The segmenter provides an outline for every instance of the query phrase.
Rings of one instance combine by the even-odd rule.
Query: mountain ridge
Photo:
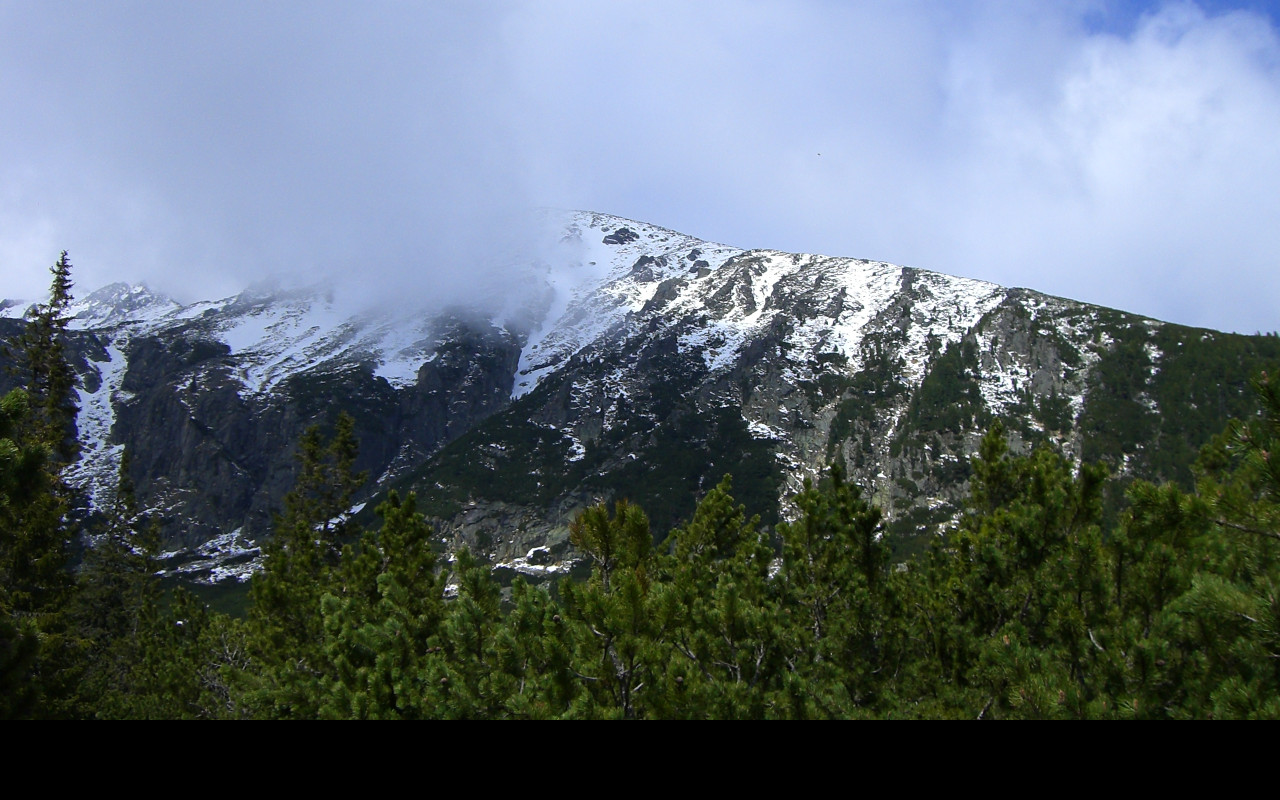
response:
[[[130,447],[140,497],[165,523],[174,569],[238,577],[292,478],[292,443],[306,426],[350,411],[363,445],[361,464],[375,479],[363,501],[390,487],[416,491],[434,517],[442,549],[469,546],[496,564],[535,575],[570,566],[567,523],[586,504],[628,496],[653,509],[656,529],[676,523],[720,469],[740,476],[743,492],[768,496],[754,508],[770,520],[786,514],[784,500],[835,459],[885,507],[895,537],[924,536],[955,515],[967,486],[967,460],[987,423],[1005,418],[1016,448],[1050,442],[1078,461],[1101,458],[1125,475],[1182,477],[1201,436],[1249,407],[1244,382],[1250,370],[1280,356],[1273,337],[1245,337],[1187,328],[1021,289],[876,261],[734,248],[637,221],[591,212],[566,212],[557,246],[522,265],[497,312],[469,308],[364,310],[348,308],[326,288],[252,289],[222,300],[183,305],[138,286],[111,284],[73,306],[83,454],[68,476],[100,508],[111,495],[122,449]],[[1195,358],[1219,371],[1197,385],[1181,373]],[[1166,464],[1155,455],[1173,441],[1182,461]],[[203,558],[210,542],[223,542],[229,558]],[[11,339],[18,305],[2,310]],[[1187,388],[1172,391],[1171,374]]]

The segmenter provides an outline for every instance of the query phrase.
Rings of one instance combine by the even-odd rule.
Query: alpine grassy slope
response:
[[[415,491],[443,550],[469,549],[495,568],[539,576],[571,566],[570,521],[597,502],[626,498],[646,509],[657,537],[691,515],[698,501],[726,472],[734,475],[734,494],[769,526],[793,514],[785,501],[833,462],[885,512],[888,541],[899,555],[923,550],[941,526],[957,518],[970,487],[971,459],[992,422],[1002,420],[1014,453],[1049,442],[1076,463],[1101,461],[1120,477],[1191,483],[1191,465],[1199,448],[1229,420],[1254,410],[1248,378],[1280,357],[1280,339],[1193,329],[1037,293],[880,262],[729,247],[609,215],[574,211],[558,221],[564,236],[552,253],[521,266],[501,308],[354,312],[329,291],[254,289],[224,300],[183,306],[139,286],[111,285],[73,304],[71,359],[80,377],[77,428],[82,453],[66,475],[98,511],[110,505],[125,448],[139,503],[160,520],[168,566],[203,581],[247,574],[294,478],[297,443],[311,424],[332,425],[341,411],[352,415],[361,450],[356,467],[372,475],[355,508],[391,488]],[[22,305],[8,304],[0,330],[9,341],[20,333]],[[1113,507],[1126,483],[1114,483]]]

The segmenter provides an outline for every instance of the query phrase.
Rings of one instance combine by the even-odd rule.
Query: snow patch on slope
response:
[[[928,342],[932,337],[944,345],[957,342],[1004,299],[1006,290],[998,285],[978,280],[953,277],[938,273],[915,270],[913,274],[913,290],[919,298],[912,305],[912,324],[908,332],[907,351],[910,355],[907,360],[907,379],[912,386],[917,385],[923,380],[924,366],[928,351]]]
[[[264,303],[244,313],[232,317],[221,324],[216,332],[221,341],[228,345],[240,364],[237,373],[248,394],[258,394],[268,391],[283,378],[338,357],[352,345],[353,326],[348,316],[338,311],[331,302],[296,301],[287,303]]]
[[[82,299],[73,301],[68,308],[68,314],[73,318],[68,326],[72,329],[86,330],[96,328],[113,327],[127,324],[146,326],[157,322],[181,309],[182,305],[167,297],[154,293],[143,284],[130,285],[123,283],[114,283],[99,289]]]
[[[664,279],[697,273],[696,261],[706,261],[706,268],[715,270],[741,249],[709,243],[650,224],[589,212],[572,212],[555,264],[546,266],[546,281],[553,296],[543,324],[530,334],[519,360],[513,384],[513,400],[523,396],[580,351],[624,323],[628,315],[639,312],[654,295]],[[636,237],[616,244],[605,244],[604,238],[625,228]],[[643,256],[653,260],[636,269]],[[697,259],[688,258],[694,250],[699,251]]]
[[[100,381],[97,391],[88,393],[82,386],[76,390],[79,409],[77,427],[82,448],[79,459],[66,469],[66,478],[69,484],[84,491],[92,508],[100,510],[106,507],[115,495],[124,445],[112,445],[108,443],[115,420],[114,400],[120,389],[127,364],[123,348],[124,342],[113,342],[107,346],[108,360],[97,365]]]

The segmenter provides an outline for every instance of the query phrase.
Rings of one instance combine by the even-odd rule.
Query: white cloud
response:
[[[1009,90],[984,93],[960,89],[955,107],[967,110],[976,145],[966,158],[957,195],[975,201],[937,212],[958,223],[951,257],[969,260],[974,271],[986,262],[985,276],[1189,323],[1246,330],[1279,328],[1274,299],[1280,296],[1280,281],[1270,263],[1280,244],[1280,195],[1274,190],[1280,171],[1280,41],[1265,20],[1245,13],[1208,18],[1192,5],[1174,5],[1142,20],[1130,38],[1101,34],[1076,36],[1067,57],[1043,76],[1046,90],[1029,97]],[[992,230],[995,218],[1009,221],[1003,236]],[[1011,63],[984,67],[1009,70]]]
[[[165,3],[0,7],[0,104],[14,111],[0,121],[0,261],[6,287],[43,286],[57,249],[70,248],[84,287],[120,276],[205,295],[283,268],[359,274],[363,283],[429,297],[471,290],[477,253],[492,261],[530,235],[517,211],[527,204],[588,208],[635,217],[732,244],[870,257],[1026,286],[1187,323],[1245,330],[1276,328],[1280,158],[1280,46],[1272,19],[1252,13],[1207,13],[1191,3],[1151,4],[1144,16],[1126,15],[1128,3],[968,3],[586,2],[539,1],[513,4],[348,5],[221,3],[209,9]],[[48,59],[48,41],[60,42],[59,59]]]

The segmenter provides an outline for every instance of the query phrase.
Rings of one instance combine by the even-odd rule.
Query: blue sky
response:
[[[1040,290],[1182,323],[1249,332],[1280,329],[1280,32],[1275,4],[1255,2],[805,2],[621,0],[433,3],[81,2],[0,2],[0,296],[39,297],[59,250],[70,249],[82,292],[112,280],[143,280],[182,299],[229,294],[262,276],[357,278],[401,301],[463,297],[478,265],[524,247],[535,237],[522,212],[531,207],[587,208],[640,219],[729,244],[879,259]]]
[[[1157,12],[1166,4],[1144,0],[1119,0],[1115,2],[1083,4],[1085,9],[1083,17],[1086,29],[1091,32],[1104,32],[1127,36],[1131,35],[1142,18]],[[1273,25],[1280,20],[1280,5],[1272,0],[1198,0],[1195,5],[1208,16],[1218,16],[1238,11],[1246,12],[1268,18]]]

